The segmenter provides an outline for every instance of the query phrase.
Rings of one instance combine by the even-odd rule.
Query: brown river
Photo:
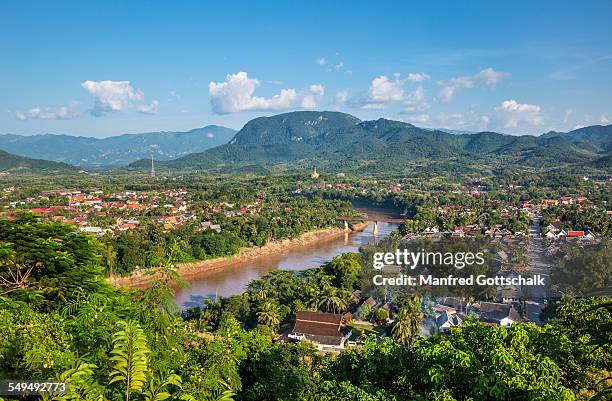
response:
[[[336,256],[346,252],[356,252],[360,246],[377,241],[397,230],[398,224],[394,223],[378,222],[378,234],[375,238],[373,231],[374,223],[370,223],[363,231],[347,233],[343,236],[322,240],[314,244],[297,247],[290,249],[285,252],[262,256],[246,261],[238,262],[222,269],[214,270],[204,273],[191,281],[189,288],[179,290],[176,295],[175,300],[181,308],[201,305],[205,299],[239,294],[245,291],[246,285],[251,281],[262,277],[269,272],[276,269],[290,270],[297,271],[319,266],[327,262]],[[355,208],[371,217],[379,216],[392,217],[399,217],[396,213],[383,209],[370,208]]]

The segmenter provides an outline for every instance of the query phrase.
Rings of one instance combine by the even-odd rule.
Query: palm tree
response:
[[[324,288],[318,306],[322,310],[331,313],[340,313],[348,308],[348,303],[346,300],[346,294],[341,290],[329,285]]]
[[[278,325],[280,321],[278,310],[278,306],[273,303],[268,301],[263,304],[262,309],[257,315],[258,323],[268,326],[274,330]]]
[[[247,292],[254,294],[255,298],[259,300],[266,300],[272,287],[270,281],[265,279],[256,280],[251,282],[247,285]]]
[[[421,304],[413,305],[417,302],[413,300],[413,301],[401,308],[396,316],[396,320],[391,332],[393,337],[404,345],[410,345],[417,334],[422,318],[422,314],[418,305]]]

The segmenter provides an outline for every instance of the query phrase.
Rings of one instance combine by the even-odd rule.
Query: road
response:
[[[540,302],[548,297],[548,289],[550,285],[550,277],[551,267],[549,263],[547,262],[545,254],[544,240],[541,234],[541,227],[542,217],[538,215],[534,219],[530,231],[530,237],[531,239],[528,251],[528,256],[530,260],[530,263],[525,273],[532,276],[537,274],[545,277],[546,283],[544,287],[537,286],[524,288],[524,295],[528,298]]]

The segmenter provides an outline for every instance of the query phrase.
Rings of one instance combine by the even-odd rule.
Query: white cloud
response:
[[[94,96],[94,105],[90,112],[93,116],[101,116],[108,113],[117,112],[122,112],[130,108],[134,108],[138,111],[148,113],[155,113],[160,103],[154,100],[150,105],[140,103],[144,100],[144,92],[134,89],[129,81],[95,81],[87,80],[80,85]]]
[[[210,82],[208,86],[213,110],[216,114],[223,114],[247,111],[264,111],[273,110],[277,111],[300,107],[310,109],[317,107],[316,99],[324,95],[324,87],[321,85],[312,85],[305,91],[299,93],[294,89],[282,89],[280,93],[268,98],[258,96],[254,96],[255,88],[261,84],[256,78],[249,78],[247,72],[239,72],[235,74],[228,74],[224,82]]]
[[[601,116],[600,120],[601,124],[609,124],[610,122],[609,118],[605,115],[601,115]]]
[[[314,109],[317,107],[317,103],[316,99],[324,96],[324,86],[320,84],[316,84],[309,86],[308,92],[303,95],[301,103],[301,107],[307,109]]]
[[[352,101],[352,103],[363,109],[383,109],[392,104],[397,104],[403,107],[405,112],[423,112],[429,109],[430,105],[425,100],[425,91],[420,85],[410,92],[407,89],[407,85],[414,82],[419,82],[430,78],[426,73],[410,73],[407,78],[402,78],[400,73],[395,73],[392,79],[385,75],[379,76],[373,79],[369,87],[367,96]]]
[[[339,91],[335,96],[335,103],[340,104],[346,103],[346,102],[348,98],[348,90],[344,89],[346,90]]]
[[[452,100],[456,91],[459,89],[468,89],[476,87],[493,87],[500,83],[505,77],[509,76],[509,73],[497,71],[492,68],[486,68],[471,76],[461,76],[453,78],[447,82],[438,82],[438,84],[442,86],[439,96],[441,101],[448,102]]]
[[[420,82],[425,81],[430,79],[430,77],[428,74],[424,73],[409,73],[407,79],[410,82]]]
[[[15,112],[15,117],[20,120],[23,121],[30,119],[55,120],[66,120],[71,119],[79,115],[77,109],[79,105],[79,102],[73,101],[68,105],[55,108],[46,108],[34,107],[24,112],[20,111]]]
[[[391,80],[386,76],[383,75],[373,79],[369,88],[369,91],[371,99],[376,102],[387,102],[392,101],[399,102],[404,100],[404,82],[397,77],[393,80]]]
[[[327,62],[325,58],[323,57],[321,57],[316,59],[316,63],[321,66],[327,65],[326,64]]]
[[[519,103],[515,100],[507,100],[502,102],[500,106],[495,108],[499,118],[500,118],[505,129],[512,129],[519,128],[519,126],[528,126],[541,125],[543,118],[541,114],[541,109],[540,105]]]
[[[144,114],[153,114],[157,113],[159,106],[159,101],[155,100],[148,105],[146,104],[136,105],[136,111],[137,111]]]
[[[425,101],[425,92],[422,86],[418,86],[415,90],[407,95],[403,103],[404,111],[409,113],[414,112],[424,112],[430,109],[430,104]]]

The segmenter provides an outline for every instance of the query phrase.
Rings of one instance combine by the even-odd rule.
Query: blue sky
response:
[[[564,130],[612,121],[612,1],[572,2],[553,1],[387,2],[354,1],[252,2],[101,2],[49,2],[5,1],[0,6],[0,133],[65,133],[100,137],[131,132],[190,129],[214,123],[239,129],[250,118],[294,110],[340,110],[366,120],[382,117],[407,121],[419,126],[537,134],[553,129]]]

